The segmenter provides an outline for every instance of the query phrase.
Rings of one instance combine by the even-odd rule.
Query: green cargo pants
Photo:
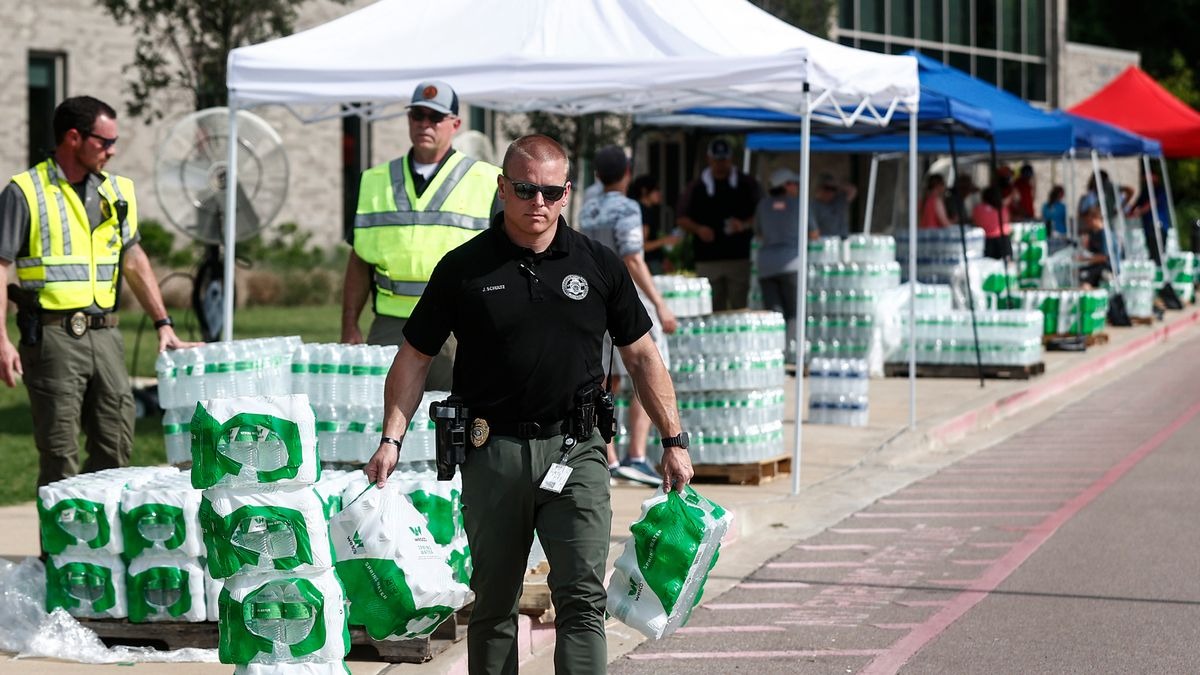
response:
[[[517,638],[518,604],[534,530],[545,550],[550,567],[548,582],[556,615],[555,669],[558,673],[576,675],[606,672],[607,648],[605,633],[606,590],[603,582],[610,543],[611,509],[606,449],[598,432],[578,443],[570,451],[566,461],[573,470],[563,491],[557,494],[538,488],[549,467],[563,458],[564,436],[525,441],[511,437],[492,438],[483,448],[469,451],[463,470],[462,510],[474,568],[471,585],[477,596],[468,626],[468,671],[473,675],[516,674],[518,665]]]
[[[60,323],[52,321],[43,326],[40,343],[33,346],[21,344],[19,350],[31,407],[35,443],[40,457],[39,486],[80,473],[78,439],[81,427],[86,436],[87,457],[82,469],[85,473],[110,468],[127,466],[132,450],[135,408],[126,368],[123,339],[116,328],[90,330],[80,338],[70,336]]]
[[[433,360],[427,375],[425,391],[451,391],[452,387],[453,367],[457,341],[452,333]],[[408,319],[381,315],[377,315],[368,332],[366,343],[373,345],[400,345],[404,342],[403,329]]]

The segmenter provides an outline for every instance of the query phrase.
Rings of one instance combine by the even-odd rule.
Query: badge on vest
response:
[[[589,288],[587,282],[582,276],[575,274],[570,274],[563,279],[562,286],[563,293],[569,298],[573,300],[582,300],[587,296]]]

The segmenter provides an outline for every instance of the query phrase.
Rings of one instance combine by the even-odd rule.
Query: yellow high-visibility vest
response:
[[[30,215],[29,252],[15,261],[20,288],[36,292],[38,304],[44,310],[56,311],[86,309],[93,304],[108,311],[115,306],[118,293],[121,253],[135,238],[137,231],[137,204],[132,181],[124,177],[102,173],[103,181],[99,188],[102,222],[92,230],[83,202],[52,159],[47,159],[27,171],[12,177],[12,181],[21,189],[27,201]],[[126,202],[125,218],[118,223],[118,202]]]
[[[415,194],[407,156],[372,168],[362,174],[358,204],[354,226],[354,249],[357,256],[374,267],[375,309],[377,314],[402,318],[409,317],[437,264],[446,253],[488,228],[500,168],[456,153],[448,158],[420,197]]]

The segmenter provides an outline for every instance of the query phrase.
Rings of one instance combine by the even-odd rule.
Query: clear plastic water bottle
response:
[[[167,350],[159,353],[155,366],[159,403],[164,409],[178,406],[177,389],[178,378],[176,366],[172,350]]]
[[[245,425],[230,430],[229,434],[218,447],[218,452],[243,465],[260,472],[273,471],[285,466],[288,460],[286,445],[272,430],[251,425]]]
[[[64,508],[58,513],[57,522],[62,529],[75,539],[75,543],[84,544],[92,541],[98,536],[99,526],[97,514],[91,511],[78,508]]]

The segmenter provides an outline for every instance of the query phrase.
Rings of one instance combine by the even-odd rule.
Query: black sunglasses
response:
[[[408,117],[411,121],[418,122],[423,122],[427,120],[435,125],[439,124],[447,118],[447,114],[420,107],[415,107],[408,110]]]
[[[540,192],[548,202],[555,202],[562,199],[567,189],[565,185],[560,186],[556,185],[540,185],[528,182],[516,181],[507,176],[503,176],[509,181],[513,188],[513,192],[516,197],[522,200],[528,200],[533,199],[536,193]]]
[[[91,132],[87,132],[84,137],[90,137],[98,139],[100,142],[103,150],[107,150],[113,147],[118,140],[118,137],[108,138]]]

